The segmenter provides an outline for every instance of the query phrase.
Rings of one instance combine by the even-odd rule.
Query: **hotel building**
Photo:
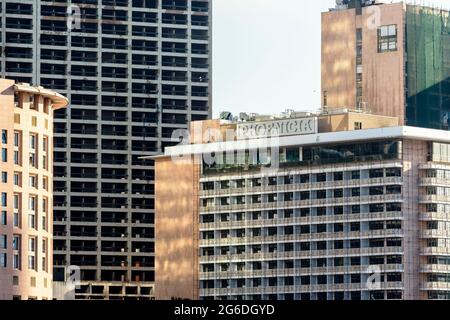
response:
[[[188,127],[188,122],[209,119],[211,114],[211,33],[211,1],[207,0],[22,0],[18,1],[1,1],[0,12],[2,34],[0,41],[3,53],[0,57],[0,76],[59,91],[70,99],[72,107],[55,113],[54,186],[54,279],[64,288],[69,266],[79,266],[81,285],[76,289],[75,298],[86,299],[152,299],[154,276],[154,173],[153,162],[140,160],[140,156],[161,154],[166,146],[170,146],[172,131]]]
[[[359,111],[343,112],[336,110],[316,115],[289,114],[283,117],[255,118],[237,122],[219,120],[193,123],[189,143],[165,149],[165,155],[156,157],[156,299],[251,299],[255,300],[296,299],[301,300],[450,299],[450,245],[449,241],[450,205],[450,132],[399,125],[397,118],[370,115]],[[172,188],[175,180],[178,188]]]
[[[11,80],[0,79],[0,107],[1,153],[0,170],[1,174],[0,189],[0,300],[23,299],[52,299],[53,255],[53,191],[53,112],[66,107],[69,103],[66,98],[53,91],[20,83],[16,84]]]
[[[450,121],[450,14],[447,10],[403,3],[380,3],[383,1],[341,0],[336,7],[322,14],[322,107],[327,108],[346,108],[366,110],[374,114],[399,117],[401,125],[405,125],[448,130]]]

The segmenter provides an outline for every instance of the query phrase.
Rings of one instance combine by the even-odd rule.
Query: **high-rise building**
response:
[[[52,281],[53,273],[52,254],[53,250],[52,239],[53,195],[52,191],[53,181],[53,111],[66,107],[68,103],[67,99],[54,91],[22,84],[16,84],[11,80],[0,79],[0,111],[1,149],[0,170],[1,174],[0,189],[0,300],[25,299],[52,299]]]
[[[165,154],[156,158],[156,299],[185,298],[189,299],[320,300],[419,299],[450,299],[450,283],[447,273],[450,259],[449,232],[449,210],[450,136],[447,131],[397,125],[398,119],[355,112],[343,113],[335,111],[329,114],[249,120],[240,122],[218,121],[194,123],[190,144],[167,148]],[[171,188],[173,179],[177,181],[178,189]]]
[[[357,108],[371,111],[372,113],[399,117],[402,124],[437,129],[449,129],[450,117],[450,23],[450,14],[446,10],[402,3],[377,3],[381,1],[342,0],[335,8],[322,14],[322,107],[327,108]]]
[[[83,0],[61,1],[25,0],[1,2],[2,37],[1,76],[54,89],[70,98],[72,108],[55,114],[54,255],[55,281],[65,281],[67,266],[80,266],[81,285],[75,292],[75,298],[121,299],[125,296],[150,299],[153,295],[154,267],[154,171],[152,162],[139,159],[144,155],[161,153],[170,144],[173,130],[187,127],[190,121],[210,118],[211,40],[210,34],[211,16],[211,0]]]

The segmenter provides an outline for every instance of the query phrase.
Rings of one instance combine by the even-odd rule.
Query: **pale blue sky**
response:
[[[239,112],[278,113],[286,109],[315,111],[320,105],[320,65],[321,13],[334,5],[336,0],[213,0],[213,113],[216,118],[221,111],[232,111],[236,116]],[[415,2],[430,5],[441,5],[450,9],[450,0],[427,0]]]

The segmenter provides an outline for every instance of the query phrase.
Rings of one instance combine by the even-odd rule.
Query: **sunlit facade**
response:
[[[25,84],[16,84],[11,80],[1,79],[0,84],[1,91],[0,100],[1,158],[0,165],[1,176],[0,187],[1,200],[0,235],[0,300],[36,300],[52,299],[53,257],[53,165],[53,111],[68,106],[68,99],[50,90]]]
[[[447,241],[450,197],[446,194],[450,186],[446,181],[450,166],[450,136],[445,131],[399,126],[393,122],[387,125],[367,118],[349,122],[346,128],[325,127],[324,123],[342,123],[341,113],[326,119],[318,115],[318,132],[280,136],[276,142],[277,148],[269,151],[272,164],[277,156],[276,167],[268,166],[255,149],[265,138],[242,139],[239,135],[232,141],[190,144],[169,148],[164,156],[156,158],[156,231],[157,237],[156,285],[157,299],[178,298],[232,300],[304,300],[445,299],[449,297],[450,283],[446,275],[449,271],[450,251]],[[190,277],[186,272],[180,280],[171,271],[171,262],[180,266],[194,266],[195,273]],[[165,173],[168,169],[182,187],[174,200],[167,187],[170,177]],[[239,129],[244,123],[205,123],[203,128]],[[225,149],[235,162],[217,161]],[[177,164],[180,155],[192,160],[191,164]],[[216,162],[202,161],[212,152],[215,156]],[[260,128],[266,126],[263,120],[255,123]],[[186,202],[190,197],[194,197],[193,203]]]

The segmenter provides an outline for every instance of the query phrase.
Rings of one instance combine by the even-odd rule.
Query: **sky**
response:
[[[288,109],[303,111],[315,111],[320,107],[321,13],[335,6],[335,0],[213,0],[213,115],[217,118],[221,111],[231,111],[235,116],[241,112],[267,114],[277,114]],[[427,0],[415,2],[441,6],[450,9],[450,0]]]

